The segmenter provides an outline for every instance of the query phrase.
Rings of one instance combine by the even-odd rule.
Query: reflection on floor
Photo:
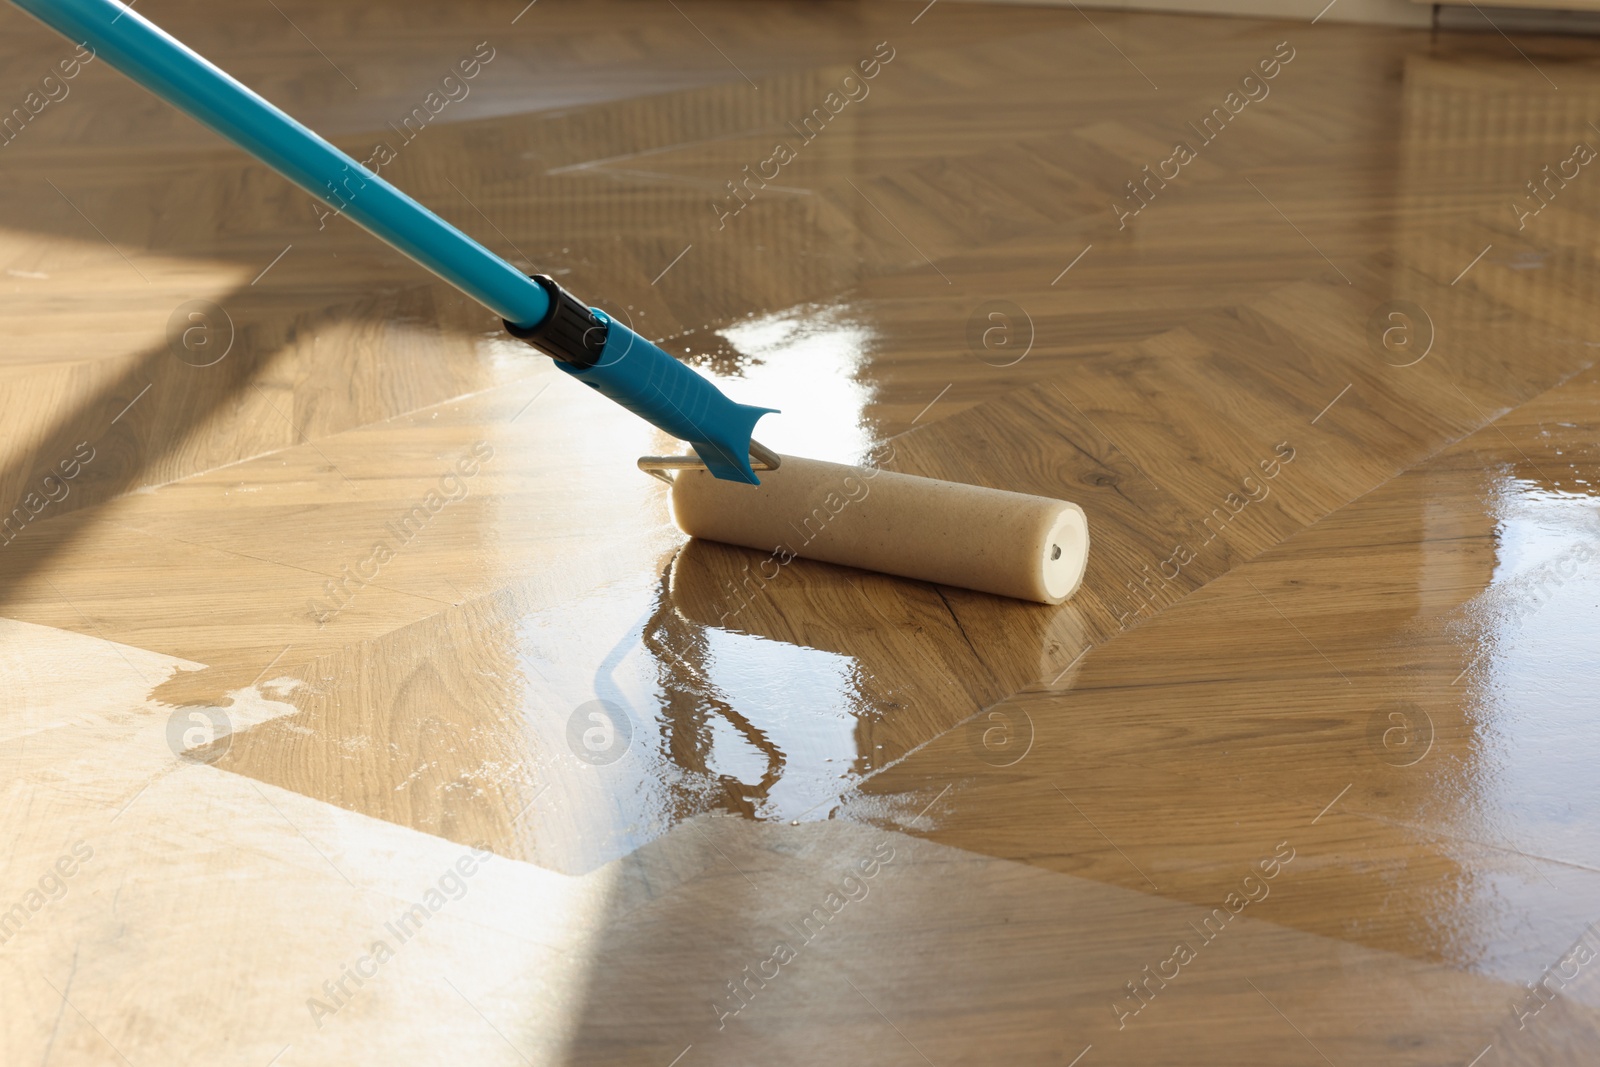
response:
[[[1576,146],[1600,145],[1600,84],[1584,42],[1269,22],[938,3],[308,5],[216,16],[191,0],[146,0],[150,15],[361,157],[399,141],[382,173],[523,267],[549,270],[750,400],[784,408],[760,429],[775,448],[1075,499],[1089,512],[1095,545],[1083,593],[1053,609],[797,561],[768,574],[759,554],[681,539],[635,457],[670,444],[500,333],[492,318],[93,62],[3,147],[0,494],[16,505],[0,553],[4,872],[0,877],[0,1038],[4,1063],[481,1063],[1588,1063],[1600,1031],[1594,700],[1600,629],[1600,376],[1593,367],[1599,193]],[[1,90],[20,101],[65,45],[6,12]],[[494,50],[465,96],[410,136],[393,126],[479,42]],[[1174,177],[1174,137],[1194,149]]]

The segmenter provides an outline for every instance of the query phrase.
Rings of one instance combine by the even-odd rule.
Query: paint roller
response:
[[[508,332],[552,357],[560,369],[690,446],[694,456],[644,457],[639,467],[670,483],[674,520],[691,536],[1046,603],[1059,603],[1076,590],[1087,560],[1088,532],[1081,509],[1065,501],[775,454],[751,438],[756,421],[774,409],[736,403],[702,376],[600,309],[588,306],[547,276],[527,276],[118,0],[11,0],[15,5],[256,157],[289,180],[500,316]]]
[[[672,480],[671,503],[675,522],[686,534],[770,553],[757,567],[769,579],[796,556],[1049,604],[1061,603],[1077,590],[1086,565],[1089,537],[1084,513],[1078,505],[1048,498],[879,470],[782,455],[780,464],[763,473],[759,488],[715,478],[703,469],[682,469]]]

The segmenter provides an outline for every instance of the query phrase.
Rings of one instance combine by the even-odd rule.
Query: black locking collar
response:
[[[532,279],[545,289],[550,299],[550,308],[543,320],[531,327],[524,328],[505,321],[507,331],[556,359],[584,370],[598,363],[607,339],[607,324],[587,306],[560,286],[552,277],[533,274]]]

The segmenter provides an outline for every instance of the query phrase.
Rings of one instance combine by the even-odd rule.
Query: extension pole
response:
[[[734,403],[707,380],[625,326],[578,301],[548,278],[532,279],[118,0],[11,0],[17,6],[71,40],[92,49],[94,54],[162,99],[221,134],[312,195],[499,315],[512,333],[554,356],[558,366],[672,435],[689,442],[716,477],[756,483],[749,459],[750,435],[757,418],[771,410]]]

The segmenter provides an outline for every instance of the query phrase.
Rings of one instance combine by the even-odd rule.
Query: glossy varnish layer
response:
[[[1596,521],[1595,186],[1574,159],[1600,91],[1584,42],[1420,35],[1350,27],[940,4],[544,4],[527,8],[291,5],[221,19],[203,6],[158,3],[149,14],[364,159],[380,140],[399,150],[382,172],[524,268],[547,270],[715,376],[738,399],[784,407],[759,432],[776,449],[1076,500],[1088,513],[1095,545],[1081,594],[1055,609],[799,561],[771,572],[762,553],[684,541],[633,458],[673,444],[562,375],[477,308],[265,172],[92,63],[0,153],[0,403],[7,418],[0,491],[27,511],[0,552],[8,855],[0,904],[5,1062],[573,1062],[1294,1063],[1583,1063],[1597,1032],[1589,927],[1600,855],[1592,832]],[[7,14],[3,91],[20,101],[66,45]],[[495,57],[414,140],[391,127],[484,41]],[[208,329],[173,349],[174,309],[201,299]],[[1176,139],[1196,150],[1177,176],[1140,185]],[[1256,97],[1207,135],[1194,129],[1237,87]],[[423,935],[389,928],[416,901],[430,911]],[[744,184],[783,142],[793,150],[778,176]]]

